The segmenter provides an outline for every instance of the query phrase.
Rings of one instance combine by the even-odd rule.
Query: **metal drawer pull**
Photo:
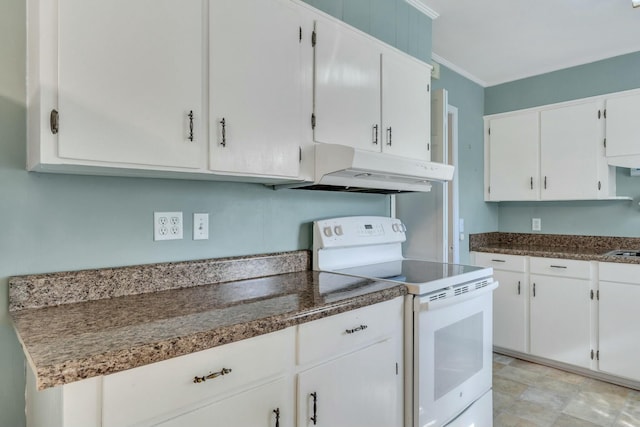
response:
[[[191,110],[188,115],[189,121],[189,138],[188,136],[189,141],[193,141],[194,139],[194,115],[192,110]]]
[[[226,147],[226,119],[223,117],[221,121],[219,122],[222,126],[221,131],[222,138],[222,142],[220,144],[224,147]]]
[[[550,265],[551,268],[553,268],[566,269],[567,267],[568,266],[554,265]]]
[[[493,259],[490,261],[495,262],[505,263],[507,261],[505,260],[497,259]]]
[[[518,281],[518,285],[517,290],[519,296],[521,293],[521,283],[522,282]]]
[[[209,375],[201,377],[195,376],[193,382],[196,383],[201,383],[206,381],[207,380],[215,379],[215,378],[228,374],[232,372],[232,369],[223,368],[221,371],[209,374]]]
[[[387,127],[388,139],[387,145],[390,146],[392,145],[392,127],[389,127],[388,129]]]
[[[379,127],[378,124],[377,124],[373,126],[373,133],[374,135],[373,140],[373,144],[377,145],[378,143],[378,131]]]
[[[350,334],[367,329],[369,327],[366,325],[361,325],[355,328],[351,329],[344,330],[348,334]]]
[[[313,423],[315,426],[317,423],[317,394],[318,393],[314,392],[309,395],[312,397],[313,397],[313,415],[310,419]]]
[[[536,295],[536,285],[537,284],[533,283],[533,297],[537,296]]]
[[[280,416],[280,412],[279,408],[276,408],[273,412],[276,416],[276,420],[275,427],[279,427]]]

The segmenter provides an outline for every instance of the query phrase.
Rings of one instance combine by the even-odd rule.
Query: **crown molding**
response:
[[[488,83],[478,78],[472,74],[452,63],[439,55],[435,53],[432,53],[432,60],[446,67],[460,75],[474,82],[483,87],[487,87]]]
[[[420,1],[418,0],[405,0],[405,2],[409,4],[421,12],[425,15],[429,17],[433,20],[439,17],[439,13],[429,7]]]

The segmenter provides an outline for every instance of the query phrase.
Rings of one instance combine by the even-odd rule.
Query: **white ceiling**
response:
[[[633,52],[640,51],[640,8],[633,9],[629,0],[415,0],[419,2],[439,15],[433,21],[433,59],[484,86],[489,86]],[[640,70],[628,70],[637,74]]]

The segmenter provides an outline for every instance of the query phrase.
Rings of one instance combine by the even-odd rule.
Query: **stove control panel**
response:
[[[392,243],[400,243],[406,240],[406,228],[399,219],[386,217],[364,216],[354,216],[315,221],[314,226],[314,248],[318,249],[373,245]]]

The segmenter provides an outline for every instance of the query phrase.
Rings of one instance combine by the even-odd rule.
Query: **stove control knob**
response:
[[[343,231],[342,226],[339,225],[334,227],[334,232],[336,236],[341,236],[343,235]]]
[[[329,226],[323,228],[323,232],[326,237],[331,237],[333,235],[331,227],[327,227]]]
[[[392,224],[392,230],[395,232],[400,232],[401,230],[400,225],[401,224],[396,223]]]

